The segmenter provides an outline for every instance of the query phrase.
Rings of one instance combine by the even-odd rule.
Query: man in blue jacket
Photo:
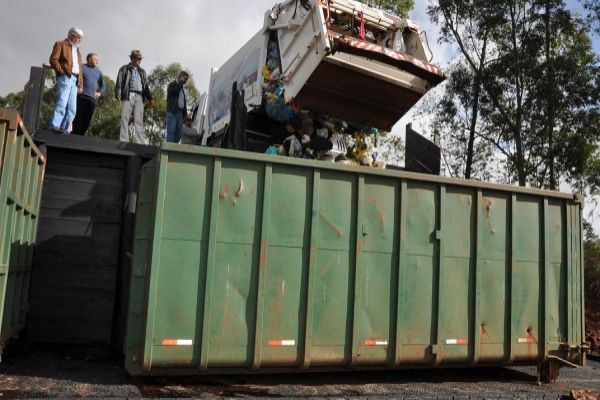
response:
[[[179,143],[182,133],[184,120],[188,119],[187,112],[187,107],[186,94],[183,87],[187,82],[189,78],[189,74],[185,71],[181,71],[178,76],[177,80],[172,81],[167,88],[167,141],[170,142]]]
[[[72,134],[84,135],[88,128],[91,120],[93,116],[97,100],[105,90],[105,85],[103,79],[102,73],[98,67],[99,59],[98,55],[94,53],[89,53],[86,58],[87,63],[83,65],[83,91],[77,96],[77,110],[75,118],[73,122],[73,127]]]

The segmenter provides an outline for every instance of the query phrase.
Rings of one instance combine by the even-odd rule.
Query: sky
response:
[[[0,96],[22,90],[28,79],[31,66],[40,66],[47,61],[54,42],[65,38],[70,27],[75,26],[80,27],[84,33],[81,49],[83,55],[93,51],[99,55],[101,72],[115,80],[119,66],[129,63],[129,54],[132,49],[139,49],[144,57],[142,65],[148,73],[156,66],[177,62],[190,72],[199,91],[207,90],[211,68],[220,66],[262,27],[265,12],[271,8],[278,0],[179,0],[175,2],[163,0],[105,0],[93,2],[82,0],[0,0],[1,9],[0,16]],[[457,53],[451,46],[437,44],[438,28],[430,23],[426,13],[428,0],[415,0],[415,7],[409,15],[427,34],[429,46],[433,54],[433,63],[444,67]],[[403,134],[405,125],[415,117],[409,113],[396,124],[392,132]],[[576,11],[582,12],[579,0],[566,0],[567,5]],[[600,38],[594,37],[595,52],[600,55]],[[600,233],[600,215],[594,221]]]
[[[128,55],[132,49],[140,49],[144,57],[142,65],[148,73],[156,66],[178,62],[192,73],[197,88],[202,92],[207,87],[211,67],[219,67],[262,27],[265,11],[270,10],[277,0],[220,0],[216,1],[196,0],[180,0],[173,2],[162,0],[105,0],[98,2],[79,0],[1,0],[0,29],[0,96],[21,90],[28,80],[30,66],[38,66],[47,61],[55,41],[64,39],[70,26],[78,26],[84,31],[84,37],[81,45],[82,55],[95,51],[100,57],[100,69],[114,80],[120,66],[129,62]],[[416,6],[411,18],[420,22],[428,22],[425,16],[426,1],[416,0]],[[431,47],[436,47],[436,33],[425,23]],[[444,60],[436,54],[434,59]]]

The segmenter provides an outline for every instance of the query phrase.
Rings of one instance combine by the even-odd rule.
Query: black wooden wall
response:
[[[40,132],[34,137],[47,147],[47,165],[42,195],[37,239],[34,251],[30,292],[30,306],[25,333],[27,341],[37,343],[81,344],[119,347],[122,342],[127,295],[130,260],[127,254],[131,249],[135,198],[141,164],[155,155],[155,148],[86,137],[66,136]]]

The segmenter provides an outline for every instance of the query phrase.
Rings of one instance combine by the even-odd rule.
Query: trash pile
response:
[[[371,145],[367,137],[373,135],[379,135],[380,131],[376,128],[345,121],[326,115],[307,110],[303,110],[297,102],[286,104],[283,94],[284,88],[279,60],[279,49],[276,39],[272,38],[268,43],[266,64],[262,67],[263,87],[263,110],[269,118],[282,124],[288,135],[282,143],[273,144],[266,150],[267,154],[279,155],[336,162],[348,165],[359,165],[385,168],[385,163],[377,158],[377,149]]]

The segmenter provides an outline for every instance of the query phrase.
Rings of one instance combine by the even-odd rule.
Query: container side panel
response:
[[[474,312],[472,307],[473,301],[473,290],[470,285],[473,274],[473,263],[471,259],[458,257],[457,258],[445,257],[440,274],[441,295],[439,309],[439,318],[440,322],[438,342],[442,344],[444,350],[441,358],[445,361],[466,361],[469,353],[469,344],[472,339],[469,334]]]
[[[437,202],[438,190],[437,185],[417,182],[409,182],[406,203],[407,210],[406,233],[406,251],[407,255],[415,255],[433,257],[437,255],[438,244],[436,238],[436,232],[438,224]]]
[[[251,362],[254,339],[254,330],[256,314],[257,276],[259,250],[259,246],[227,243],[216,243],[215,267],[212,284],[213,288],[211,319],[209,330],[209,367],[246,367]]]
[[[478,301],[478,311],[481,327],[480,344],[475,343],[475,346],[480,346],[480,360],[485,361],[496,361],[501,359],[505,356],[507,344],[511,339],[506,337],[507,321],[511,304],[510,297],[506,296],[509,273],[510,236],[507,234],[510,220],[509,211],[510,198],[505,194],[494,192],[484,192],[480,206],[480,213],[482,221],[479,234],[480,243],[478,248],[481,262],[478,266],[478,274],[477,279],[481,282],[477,293]]]
[[[450,187],[447,190],[444,206],[445,210],[444,219],[442,223],[444,258],[453,258],[472,259],[475,246],[475,242],[476,238],[474,233],[475,219],[475,193]]]
[[[321,172],[320,200],[318,213],[319,221],[317,235],[317,245],[319,249],[350,251],[354,252],[355,246],[356,218],[356,177],[349,174],[337,172]]]
[[[529,196],[518,195],[516,207],[515,247],[513,252],[512,301],[512,321],[513,331],[517,335],[514,339],[514,354],[517,359],[537,359],[539,355],[540,328],[539,324],[541,307],[540,283],[541,269],[540,255],[541,249],[541,203],[539,199]]]
[[[217,214],[215,258],[212,281],[207,283],[212,286],[212,300],[210,326],[203,328],[208,336],[208,367],[247,366],[252,362],[258,281],[258,266],[260,251],[260,233],[262,217],[262,196],[264,184],[264,165],[257,163],[234,159],[224,159],[222,165]]]
[[[269,219],[271,223],[269,227],[268,241],[270,246],[301,248],[309,246],[310,230],[310,192],[312,188],[312,170],[273,165],[270,214]]]
[[[474,315],[473,303],[474,295],[474,263],[473,259],[476,235],[475,228],[475,193],[458,188],[448,187],[445,195],[443,217],[441,222],[443,257],[441,262],[439,283],[440,287],[438,341],[443,347],[442,360],[455,362],[467,360],[469,350],[469,343],[474,339],[469,337],[470,329]]]
[[[390,329],[392,324],[395,307],[391,307],[390,300],[395,290],[397,259],[390,253],[362,252],[362,266],[359,276],[359,293],[361,301],[358,312],[359,318],[359,342],[362,346],[359,352],[359,364],[382,364],[389,360],[390,354],[388,353],[394,336]]]
[[[313,311],[312,363],[316,364],[341,363],[346,360],[351,346],[352,313],[354,285],[352,281],[356,232],[356,176],[345,173],[332,171],[322,171],[320,183],[320,200],[319,204],[315,268],[314,296],[310,300]]]
[[[399,212],[400,190],[398,181],[370,178],[366,180],[365,187],[363,233],[363,251],[368,252],[375,252],[391,254],[398,251],[397,247],[398,227],[397,218],[399,218]]]
[[[312,325],[313,329],[312,352],[312,364],[342,364],[346,359],[346,350],[349,350],[351,325],[352,324],[350,294],[354,290],[350,279],[350,257],[348,251],[324,250],[318,249],[316,257],[314,291],[314,296],[311,300],[314,309]]]
[[[262,193],[263,177],[264,168],[262,164],[248,161],[232,159],[224,159],[223,162],[220,186],[217,222],[217,242],[226,243],[249,244],[258,244],[260,240],[260,225],[262,217],[262,207],[258,207],[257,193]]]
[[[307,283],[304,270],[308,264],[309,254],[308,249],[270,246],[268,252],[268,259],[265,274],[265,306],[263,321],[263,344],[262,366],[287,366],[294,365],[301,360],[301,347],[303,340],[302,332],[303,320],[306,314],[305,304],[302,294],[306,292]]]
[[[163,238],[199,241],[207,241],[211,192],[210,181],[206,178],[212,176],[212,166],[211,159],[207,157],[198,157],[191,154],[170,152],[165,193],[165,219],[168,219],[164,225],[162,232]]]
[[[481,336],[480,343],[475,345],[480,347],[480,359],[483,361],[499,361],[505,356],[505,341],[510,340],[505,337],[507,309],[510,303],[510,298],[505,298],[506,290],[508,265],[506,261],[502,260],[484,259],[478,267],[478,277],[481,281],[480,292],[477,293],[479,300],[479,309]]]
[[[155,311],[156,317],[152,340],[154,345],[152,361],[154,366],[162,366],[181,367],[190,366],[198,362],[200,334],[196,330],[198,323],[203,317],[202,307],[198,308],[198,296],[203,296],[203,292],[198,294],[200,270],[200,254],[206,254],[208,244],[198,241],[169,240],[163,239],[161,244],[158,277],[157,299]],[[172,345],[178,341],[186,344],[175,350],[179,345]],[[166,217],[171,213],[167,212]]]
[[[402,199],[406,204],[406,231],[404,264],[400,265],[399,294],[401,298],[400,305],[400,312],[402,335],[401,339],[402,347],[400,351],[402,361],[406,363],[419,363],[431,361],[432,357],[430,347],[435,341],[435,320],[437,320],[437,304],[434,300],[437,296],[435,283],[437,279],[437,259],[439,252],[436,234],[439,222],[439,214],[437,209],[439,190],[437,185],[419,182],[408,182],[407,187],[406,199]]]
[[[516,219],[517,223],[516,236],[516,247],[514,250],[514,259],[518,261],[535,262],[539,262],[542,249],[540,245],[541,241],[542,228],[541,219],[541,206],[540,199],[534,197],[524,196],[517,196],[517,200]]]
[[[397,278],[399,221],[400,213],[400,181],[366,176],[364,190],[362,232],[359,236],[362,240],[361,266],[357,273],[357,280],[359,301],[357,313],[358,317],[358,342],[360,346],[358,353],[358,364],[382,364],[390,360],[395,337]]]
[[[167,367],[184,367],[198,364],[201,341],[201,323],[203,315],[204,284],[200,282],[203,274],[208,246],[208,235],[210,210],[212,165],[210,158],[193,156],[189,153],[169,153],[165,184],[162,237],[157,272],[158,276],[156,292],[155,323],[152,339],[152,365]]]
[[[305,294],[307,290],[307,271],[309,260],[312,179],[313,171],[309,169],[301,169],[278,165],[273,165],[269,214],[268,218],[270,222],[267,237],[266,265],[264,273],[264,308],[262,322],[262,353],[261,366],[288,366],[300,363],[304,338],[303,331],[306,308]]]
[[[566,227],[564,226],[565,216],[565,211],[564,202],[555,200],[550,200],[548,204],[546,219],[550,233],[546,238],[548,251],[545,256],[547,265],[546,278],[546,285],[547,291],[546,296],[547,306],[546,325],[548,342],[551,343],[549,349],[554,350],[558,349],[558,344],[567,341],[568,332],[567,329],[567,307],[566,254]]]

